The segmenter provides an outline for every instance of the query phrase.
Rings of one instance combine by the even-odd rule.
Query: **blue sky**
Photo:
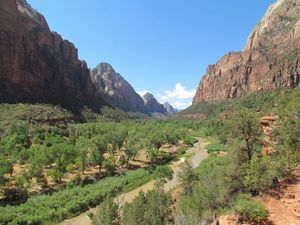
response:
[[[63,38],[72,41],[78,49],[80,58],[85,60],[91,69],[101,62],[108,62],[127,80],[132,84],[136,91],[148,91],[154,94],[161,102],[168,101],[180,108],[184,108],[189,104],[202,76],[205,72],[207,66],[214,63],[227,52],[241,50],[244,46],[251,31],[262,17],[268,7],[275,0],[216,0],[212,1],[206,0],[27,0],[31,5],[45,16],[51,29],[61,34]]]

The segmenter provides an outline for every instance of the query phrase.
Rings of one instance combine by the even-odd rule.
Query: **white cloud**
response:
[[[148,92],[150,91],[137,91],[138,94],[142,97]]]
[[[175,89],[173,91],[165,90],[165,95],[164,95],[160,98],[164,101],[168,101],[167,100],[172,98],[179,99],[190,99],[194,97],[196,93],[196,91],[192,89],[193,90],[187,90],[185,86],[184,87],[181,83],[177,83],[175,86]]]
[[[183,85],[179,82],[174,86],[173,90],[164,90],[163,93],[155,93],[155,95],[160,103],[169,102],[173,107],[178,109],[181,110],[186,108],[192,105],[192,98],[196,95],[196,91],[192,89],[190,90],[188,89]],[[141,90],[143,91],[137,91],[137,93],[141,96],[142,96],[148,92],[150,92],[146,90]]]
[[[190,106],[191,104],[192,106],[192,102],[187,102],[177,101],[173,103],[171,103],[172,106],[178,109],[184,109]]]

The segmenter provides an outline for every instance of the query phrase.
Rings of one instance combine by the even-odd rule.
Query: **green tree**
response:
[[[123,210],[123,223],[126,225],[163,225],[167,224],[171,216],[171,203],[170,196],[165,193],[162,186],[155,186],[155,189],[150,191],[145,194],[141,192],[139,193],[138,197],[135,198],[132,203],[125,203]]]
[[[164,133],[164,135],[166,142],[170,145],[168,146],[175,145],[178,143],[179,139],[179,135],[177,135],[175,131],[170,129],[171,130],[166,130]]]
[[[107,144],[103,139],[102,137],[97,137],[94,139],[95,147],[96,148],[92,148],[92,160],[97,166],[98,164],[99,174],[101,174],[101,170],[104,160],[104,155],[107,150],[108,149]]]
[[[150,148],[153,148],[158,151],[161,147],[163,144],[165,140],[164,141],[164,137],[161,133],[157,132],[152,133],[154,134],[149,135],[148,140],[148,144]]]
[[[55,163],[55,167],[50,171],[50,175],[54,178],[54,180],[60,183],[63,176],[67,171],[68,166],[73,163],[74,160],[76,156],[74,152],[73,146],[69,145],[64,143],[65,144],[56,144],[51,147],[51,157],[53,158]]]
[[[89,160],[89,156],[91,152],[93,147],[93,143],[89,140],[83,139],[79,139],[76,144],[75,146],[77,158],[76,156],[76,163],[79,167],[81,175],[83,175],[87,165],[88,165]]]
[[[127,166],[129,165],[129,161],[135,159],[139,151],[139,149],[137,145],[130,142],[128,142],[126,146],[124,151],[125,155],[126,165]]]
[[[266,191],[267,190],[272,186],[274,177],[276,177],[276,167],[275,169],[273,163],[269,158],[271,157],[265,157],[263,158],[256,155],[254,155],[251,160],[249,164],[247,164],[246,169],[246,174],[244,178],[243,178],[246,191],[247,191],[253,194],[257,194],[262,191]]]
[[[283,99],[286,101],[281,110],[280,115],[281,122],[279,132],[276,138],[277,143],[274,148],[278,151],[275,153],[278,157],[278,161],[281,163],[281,167],[282,171],[285,175],[291,174],[295,167],[299,164],[300,160],[300,103],[299,105],[300,99],[300,88],[296,88],[293,92],[289,99]]]
[[[108,196],[100,206],[99,208],[93,217],[93,225],[120,225],[119,208],[119,207],[113,200],[111,196]]]
[[[126,225],[142,225],[146,224],[144,220],[144,216],[146,204],[146,198],[144,193],[143,192],[139,192],[139,195],[130,203],[126,202],[124,206],[123,207],[123,215],[122,222]]]
[[[113,176],[115,172],[115,168],[114,159],[110,158],[108,158],[104,160],[104,167],[107,175],[109,176]]]
[[[186,195],[191,196],[192,192],[192,190],[193,186],[198,179],[198,178],[195,173],[193,169],[191,164],[189,162],[185,162],[182,167],[182,169],[180,173],[178,175],[179,180],[180,184],[183,189],[183,194]]]
[[[230,131],[231,131],[232,138],[236,140],[238,144],[237,149],[242,153],[241,158],[242,161],[246,160],[250,161],[251,160],[254,153],[255,147],[256,144],[260,144],[260,135],[261,135],[258,116],[255,113],[248,109],[244,108],[242,108],[242,109],[233,114],[232,118],[229,122]]]
[[[1,186],[2,187],[5,185],[6,181],[5,175],[8,174],[12,174],[13,170],[13,162],[9,160],[5,159],[0,159],[0,191],[2,191],[2,190]]]
[[[36,178],[38,183],[42,185],[43,187],[47,186],[47,181],[45,175],[43,174],[44,166],[45,166],[49,163],[48,154],[48,148],[45,147],[40,145],[34,145],[36,146],[31,146],[29,150],[29,157],[27,163],[28,161],[29,167],[29,175],[32,179],[34,177]]]

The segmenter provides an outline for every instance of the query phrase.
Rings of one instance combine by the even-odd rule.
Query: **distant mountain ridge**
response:
[[[251,93],[282,88],[292,88],[299,85],[300,77],[300,0],[279,0],[270,6],[262,20],[254,29],[250,35],[243,52],[232,52],[224,56],[214,65],[208,66],[206,73],[202,78],[193,101],[193,105],[203,102],[238,98],[247,96]]]
[[[144,96],[140,96],[134,89],[120,74],[116,72],[110,64],[106,63],[100,63],[91,71],[91,75],[92,79],[100,94],[102,98],[112,106],[128,112],[139,112],[148,114],[155,113],[160,113],[166,115],[171,115],[165,107],[157,101],[153,95],[147,92]]]

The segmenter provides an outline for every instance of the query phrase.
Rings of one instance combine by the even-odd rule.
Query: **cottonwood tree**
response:
[[[101,170],[105,157],[104,159],[104,155],[107,150],[107,144],[105,140],[101,137],[96,137],[94,140],[95,147],[93,148],[92,149],[91,156],[92,154],[92,161],[97,165],[98,165],[99,174],[101,175]]]
[[[50,171],[50,175],[54,178],[54,180],[60,183],[63,176],[67,171],[67,167],[74,161],[74,157],[76,157],[75,153],[74,155],[74,150],[72,146],[64,143],[62,144],[56,144],[51,147],[51,155],[54,160],[55,164],[55,167]]]

